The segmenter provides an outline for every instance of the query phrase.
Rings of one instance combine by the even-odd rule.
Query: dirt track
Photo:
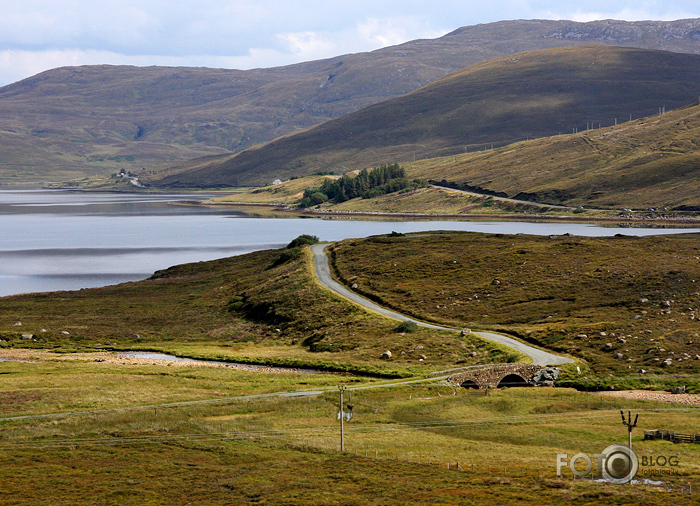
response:
[[[673,394],[668,392],[639,390],[631,390],[627,391],[610,391],[598,392],[597,395],[601,395],[615,397],[622,397],[632,399],[674,403],[696,406],[700,406],[700,395],[694,394]]]

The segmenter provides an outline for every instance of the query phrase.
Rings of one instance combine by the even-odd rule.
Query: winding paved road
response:
[[[325,252],[326,244],[314,244],[310,248],[314,256],[314,267],[319,282],[324,286],[337,294],[366,308],[390,318],[402,321],[411,321],[421,326],[433,329],[458,332],[462,330],[432,324],[420,321],[382,307],[350,290],[333,279],[331,275],[328,258]],[[477,335],[504,345],[520,352],[530,357],[535,365],[558,365],[574,362],[570,358],[553,354],[533,347],[507,336],[490,332],[478,332]]]

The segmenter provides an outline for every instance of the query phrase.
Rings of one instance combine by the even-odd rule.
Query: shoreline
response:
[[[503,221],[526,222],[530,221],[547,222],[597,223],[628,224],[630,228],[641,228],[640,225],[665,226],[669,228],[686,228],[678,225],[689,226],[696,225],[700,228],[700,213],[695,216],[686,214],[677,216],[669,215],[653,215],[646,211],[630,212],[617,216],[604,216],[550,215],[535,213],[512,214],[504,213],[487,213],[469,214],[405,212],[373,211],[359,211],[324,209],[297,209],[286,203],[238,202],[214,202],[207,199],[175,202],[179,205],[187,205],[213,207],[258,207],[296,215],[334,218],[343,217],[418,219],[429,221],[451,221],[455,220],[466,221]],[[190,195],[220,193],[228,194],[236,192],[231,189],[226,190],[182,189],[178,190],[145,188],[141,191],[114,189],[95,189],[71,187],[49,187],[43,186],[34,189],[90,193],[98,193],[166,195]],[[615,212],[614,210],[592,209],[590,211]],[[0,182],[0,189],[4,186]]]
[[[328,374],[328,372],[303,368],[285,367],[256,364],[249,364],[202,359],[186,358],[180,358],[176,360],[170,359],[150,357],[130,357],[125,355],[129,353],[148,353],[148,352],[108,351],[61,353],[55,353],[49,350],[39,349],[0,349],[0,361],[9,362],[35,363],[42,362],[69,362],[96,363],[110,365],[142,365],[172,367],[203,367],[226,368],[250,372],[264,373],[303,374],[318,374],[322,372]]]
[[[700,228],[700,216],[695,217],[686,215],[676,217],[672,216],[655,216],[647,215],[639,216],[595,217],[583,217],[572,215],[518,214],[498,214],[494,213],[474,214],[437,214],[413,212],[404,212],[398,213],[375,211],[352,211],[325,209],[293,209],[289,204],[273,203],[245,203],[225,202],[193,201],[186,204],[219,207],[264,207],[277,211],[308,216],[329,217],[386,217],[420,219],[424,219],[428,221],[456,220],[473,221],[493,220],[506,221],[527,221],[593,223],[607,223],[630,224],[630,228],[636,228],[641,224],[648,224],[669,225],[673,228],[679,228],[672,225],[696,225]]]

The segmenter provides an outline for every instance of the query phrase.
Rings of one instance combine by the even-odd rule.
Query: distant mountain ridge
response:
[[[319,170],[341,172],[375,165],[456,154],[488,146],[582,130],[655,114],[661,106],[669,110],[696,102],[700,96],[700,55],[604,46],[585,46],[524,52],[473,65],[408,94],[376,104],[309,129],[236,154],[197,160],[169,167],[151,178],[151,184],[171,186],[243,186],[269,184],[273,179],[310,174]]]
[[[271,69],[237,70],[190,68],[103,66],[69,67],[48,71],[0,89],[0,182],[19,174],[42,181],[50,166],[53,175],[66,178],[124,168],[129,170],[202,156],[231,153],[287,135],[412,91],[469,65],[521,51],[592,44],[621,45],[700,54],[700,19],[665,22],[596,21],[589,23],[539,20],[502,22],[463,27],[437,39],[413,41],[367,53],[359,53]]]

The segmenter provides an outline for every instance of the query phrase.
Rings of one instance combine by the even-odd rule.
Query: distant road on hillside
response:
[[[318,244],[310,246],[314,257],[314,267],[317,277],[322,285],[339,295],[368,309],[390,318],[402,321],[411,321],[421,326],[433,329],[458,332],[462,330],[432,324],[420,321],[382,307],[350,290],[333,279],[331,275],[328,258],[325,252],[326,244]],[[502,344],[530,357],[535,365],[559,365],[574,362],[569,358],[553,354],[530,346],[510,337],[490,332],[476,332],[479,336]]]
[[[519,200],[511,198],[494,196],[486,194],[473,192],[454,188],[437,184],[433,184],[434,187],[446,190],[479,197],[491,197],[496,200],[518,204],[524,204],[532,206],[566,210],[574,210],[576,207],[542,203],[523,200]]]

